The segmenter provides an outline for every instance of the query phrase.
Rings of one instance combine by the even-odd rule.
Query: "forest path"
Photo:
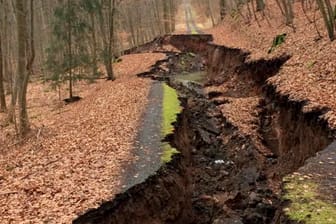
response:
[[[123,170],[125,178],[123,181],[122,186],[123,190],[127,190],[129,188],[146,180],[148,176],[152,175],[160,168],[161,164],[162,145],[161,141],[162,139],[161,132],[162,112],[163,90],[162,83],[157,81],[152,83],[150,91],[148,97],[148,102],[144,113],[140,122],[139,127],[138,133],[135,141],[134,148],[134,155],[136,159],[132,164],[128,166],[126,170]]]
[[[181,5],[178,8],[178,9],[175,20],[175,33],[199,34],[203,33],[202,28],[206,26],[206,25],[202,23],[204,21],[198,21],[198,16],[196,13],[195,9],[191,3],[190,0],[183,0]]]
[[[200,34],[202,33],[198,27],[195,22],[194,15],[194,10],[190,2],[190,0],[184,0],[183,3],[185,14],[185,21],[187,28],[187,33],[192,34]]]

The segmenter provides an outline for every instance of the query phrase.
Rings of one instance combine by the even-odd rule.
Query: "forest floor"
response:
[[[5,114],[0,114],[0,205],[1,223],[70,223],[73,219],[87,210],[99,206],[102,201],[109,200],[117,193],[121,191],[121,183],[124,178],[122,170],[135,159],[133,149],[139,123],[147,103],[147,98],[152,82],[148,79],[140,79],[135,75],[146,71],[157,61],[164,58],[165,54],[147,54],[126,55],[121,62],[115,64],[116,81],[112,82],[101,80],[89,85],[83,82],[77,83],[75,87],[76,94],[83,98],[78,102],[67,105],[59,100],[57,91],[53,91],[48,84],[37,82],[30,83],[28,97],[29,112],[32,129],[30,136],[22,142],[15,138],[15,130],[13,126],[7,124]],[[65,87],[62,91],[62,99],[66,97]]]
[[[277,75],[267,81],[276,87],[276,91],[284,95],[288,95],[292,101],[307,102],[304,108],[305,112],[316,110],[327,110],[323,117],[332,129],[336,128],[336,60],[336,41],[330,42],[322,19],[319,11],[315,11],[315,7],[307,11],[307,15],[312,22],[316,17],[316,23],[310,22],[304,14],[300,2],[295,2],[294,7],[294,12],[295,16],[294,21],[295,30],[291,27],[285,25],[285,20],[277,6],[275,1],[269,1],[267,9],[265,11],[266,18],[257,13],[258,21],[251,19],[247,19],[247,15],[246,11],[242,11],[244,18],[240,15],[227,16],[223,22],[218,26],[204,32],[213,34],[215,43],[235,48],[240,48],[251,52],[249,60],[256,60],[262,58],[268,59],[285,54],[291,55],[291,57],[285,64]],[[284,43],[277,47],[270,53],[268,52],[272,45],[273,39],[277,36],[286,33],[287,35]]]

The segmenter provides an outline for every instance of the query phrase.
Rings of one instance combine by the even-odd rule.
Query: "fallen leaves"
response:
[[[96,84],[88,85],[84,83],[77,83],[75,89],[83,99],[76,103],[69,105],[59,105],[58,95],[43,84],[31,83],[29,90],[29,114],[33,115],[31,121],[36,130],[26,142],[14,145],[11,138],[13,131],[11,125],[0,129],[0,149],[0,211],[2,223],[70,223],[78,215],[90,208],[94,208],[100,205],[102,201],[111,199],[120,190],[123,178],[122,167],[133,159],[132,149],[138,123],[144,110],[151,81],[137,78],[135,74],[146,71],[158,60],[163,58],[164,54],[138,54],[125,56],[122,62],[115,65],[115,71],[118,78],[114,83],[100,80]]]
[[[303,112],[310,112],[313,110],[329,108],[331,111],[323,115],[323,118],[327,120],[331,128],[336,129],[336,66],[335,62],[336,56],[336,41],[330,42],[327,36],[323,20],[318,12],[317,17],[316,26],[323,36],[321,40],[317,40],[317,33],[313,23],[308,23],[306,18],[302,11],[301,6],[299,2],[294,3],[295,20],[294,24],[296,28],[295,32],[289,27],[284,24],[283,17],[280,12],[274,1],[269,1],[268,6],[267,13],[273,16],[268,18],[270,25],[266,19],[259,19],[260,26],[254,21],[246,25],[242,18],[234,19],[227,18],[221,25],[208,31],[214,35],[214,43],[232,47],[246,49],[252,51],[249,60],[254,60],[262,58],[272,58],[286,53],[292,56],[285,64],[278,74],[269,79],[268,83],[276,87],[276,91],[282,95],[289,96],[289,100],[307,102]],[[287,33],[287,37],[285,43],[279,47],[271,54],[267,54],[267,50],[271,45],[273,38],[280,33]],[[313,18],[314,12],[308,10],[308,17]],[[242,11],[243,15],[246,12]]]

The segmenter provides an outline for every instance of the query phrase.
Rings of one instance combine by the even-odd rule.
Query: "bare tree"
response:
[[[114,56],[113,53],[113,48],[112,50],[113,45],[115,30],[115,17],[117,4],[117,0],[102,0],[101,3],[99,10],[99,16],[100,30],[102,35],[103,45],[103,57],[104,63],[108,78],[108,80],[115,80],[115,78],[112,64]],[[104,9],[105,5],[107,9],[105,11]]]
[[[3,82],[4,84],[3,73],[3,61],[2,44],[2,40],[1,29],[0,31],[0,112],[5,112],[7,108],[6,109],[6,105],[5,92]]]
[[[282,14],[285,18],[285,21],[286,25],[291,26],[293,25],[294,14],[293,11],[293,0],[276,0],[276,2]]]
[[[317,0],[317,3],[321,13],[326,27],[328,32],[329,39],[332,41],[335,39],[334,33],[335,27],[335,13],[331,5],[331,4],[330,0]]]
[[[30,17],[28,20],[28,9],[26,0],[16,0],[16,9],[17,27],[18,49],[18,69],[16,81],[16,85],[18,101],[19,117],[19,133],[22,137],[26,134],[29,129],[29,125],[27,109],[26,100],[27,89],[29,77],[32,72],[32,67],[35,56],[34,47],[34,40],[33,36],[34,32],[34,13],[33,0],[30,0]],[[27,26],[29,20],[30,24],[30,33]]]
[[[226,14],[227,8],[227,0],[220,0],[220,16],[221,20],[223,20]]]

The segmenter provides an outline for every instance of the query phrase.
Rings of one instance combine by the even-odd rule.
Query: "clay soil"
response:
[[[13,125],[9,125],[4,114],[0,114],[0,217],[1,223],[69,223],[80,214],[84,213],[87,209],[99,206],[103,201],[112,199],[120,190],[122,171],[126,165],[135,159],[132,152],[134,140],[137,132],[137,127],[147,102],[147,97],[151,84],[150,80],[137,78],[136,74],[147,71],[152,64],[166,56],[162,54],[136,54],[134,55],[124,56],[122,62],[115,64],[115,70],[117,77],[115,82],[101,80],[89,85],[83,82],[77,83],[75,87],[76,94],[83,98],[80,101],[67,105],[58,99],[58,92],[51,90],[50,85],[37,82],[30,83],[28,97],[29,112],[32,130],[27,139],[21,140],[15,137]],[[66,97],[65,86],[61,93],[61,99]]]

